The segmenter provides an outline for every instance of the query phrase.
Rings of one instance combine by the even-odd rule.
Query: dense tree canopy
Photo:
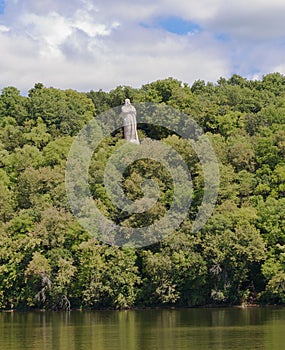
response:
[[[137,89],[127,86],[120,86],[108,92],[100,90],[86,93],[45,87],[39,82],[29,91],[28,96],[22,96],[16,87],[5,87],[0,94],[0,309],[50,308],[59,309],[102,307],[125,308],[136,306],[171,305],[193,306],[211,304],[268,303],[285,303],[285,76],[274,72],[257,81],[234,75],[229,79],[220,78],[216,84],[197,80],[190,86],[172,78],[152,82]],[[173,107],[196,121],[203,129],[214,148],[219,162],[220,184],[216,206],[208,222],[196,234],[190,229],[202,202],[204,181],[199,159],[183,138],[159,127],[139,126],[139,137],[161,140],[179,152],[190,170],[193,182],[192,204],[187,218],[175,232],[157,244],[138,249],[108,245],[94,238],[82,228],[71,213],[65,190],[65,166],[70,147],[80,129],[99,114],[123,103],[126,97],[135,102],[152,102]],[[115,222],[126,227],[141,227],[151,223],[167,211],[173,198],[173,186],[166,168],[154,160],[141,159],[128,168],[124,175],[124,187],[129,199],[134,200],[143,197],[142,184],[145,179],[153,179],[161,190],[158,203],[143,214],[127,214],[119,210],[109,199],[104,186],[104,170],[110,156],[123,142],[121,129],[102,142],[92,157],[89,172],[89,187],[97,206]]]

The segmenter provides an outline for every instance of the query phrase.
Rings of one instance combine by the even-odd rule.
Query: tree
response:
[[[40,117],[46,125],[49,131],[53,136],[62,135],[74,135],[95,115],[95,109],[93,103],[84,93],[80,93],[73,90],[65,90],[65,91],[53,88],[46,88],[42,85],[38,85],[29,91],[29,112],[32,118],[36,120]]]
[[[68,136],[62,136],[64,137],[59,137],[47,144],[44,148],[42,152],[43,158],[43,162],[42,164],[46,166],[58,166],[56,165],[64,166],[66,162],[69,151],[72,143],[74,139],[72,137]]]
[[[0,221],[5,222],[9,221],[13,216],[14,206],[15,205],[13,192],[9,189],[9,188],[11,184],[8,176],[4,170],[0,168]]]
[[[265,90],[273,92],[276,96],[280,96],[280,95],[284,94],[285,90],[285,76],[277,72],[274,73],[271,73],[263,76],[262,79],[260,86],[260,88]]]
[[[0,309],[26,309],[35,307],[68,310],[73,307],[97,308],[101,307],[126,308],[138,305],[164,305],[193,306],[209,304],[278,303],[285,303],[285,199],[285,119],[284,76],[277,72],[263,77],[261,81],[249,80],[237,75],[219,79],[216,84],[197,80],[191,87],[171,77],[146,84],[138,89],[121,85],[109,92],[95,91],[87,93],[49,88],[38,82],[29,92],[29,96],[21,96],[18,88],[10,87],[4,88],[0,96]],[[138,249],[109,246],[98,241],[82,228],[71,213],[65,190],[65,167],[70,148],[79,130],[90,120],[105,110],[102,120],[110,126],[110,135],[104,138],[91,157],[88,178],[90,192],[97,207],[104,215],[128,231],[130,241],[139,243],[154,237],[157,243]],[[122,161],[109,165],[110,157],[124,145],[122,130],[114,132],[112,127],[118,125],[115,106],[119,110],[126,97],[135,102],[157,102],[155,114],[151,103],[137,109],[148,123],[140,125],[139,133],[144,147],[148,150],[143,158],[137,153],[136,160],[124,170],[121,183],[125,196],[136,205],[145,205],[148,209],[143,212],[131,212],[121,210],[118,197],[114,202],[109,198],[104,181],[108,175],[110,188],[116,188]],[[209,204],[204,182],[216,191],[216,182],[206,179],[194,145],[200,144],[200,151],[209,158],[206,139],[211,141],[219,164],[220,182],[217,199],[213,214],[199,231],[192,233],[197,214]],[[162,227],[157,223],[158,233],[149,225],[168,214],[174,200],[183,207],[191,201],[185,220],[165,237],[161,236]],[[187,185],[189,177],[176,162],[172,173],[167,164],[174,161],[172,150],[179,154],[191,175],[193,189]],[[79,173],[82,169],[82,155],[80,151],[71,164]],[[190,143],[172,131],[178,126],[182,133],[187,131],[194,140]],[[193,119],[204,129],[205,135],[200,137],[193,132]],[[137,240],[134,228],[148,228]],[[99,222],[95,233],[100,237],[105,230]],[[169,128],[160,127],[166,116],[169,122]],[[116,228],[113,243],[120,237],[121,231]],[[174,219],[166,216],[164,222],[172,226]],[[87,190],[80,179],[77,188]],[[86,204],[82,201],[82,213],[86,208]]]
[[[239,208],[232,206],[231,211],[225,211],[225,205],[219,214],[219,210],[210,220],[204,228],[203,251],[204,258],[208,263],[208,267],[211,290],[211,297],[213,301],[218,302],[237,303],[243,301],[243,288],[247,289],[251,286],[260,283],[256,278],[258,275],[250,277],[252,271],[258,264],[260,269],[261,262],[265,259],[265,245],[259,233],[254,224],[256,219],[254,211],[250,208]]]
[[[166,78],[168,79],[160,80],[156,81],[142,86],[142,90],[144,94],[145,101],[150,102],[162,102],[167,103],[171,98],[174,91],[181,88],[181,83],[182,82],[172,78]]]
[[[255,153],[254,148],[248,136],[244,135],[235,136],[228,138],[228,156],[231,163],[235,167],[236,171],[240,171],[244,169],[253,171],[255,164]]]
[[[197,251],[200,241],[196,238],[182,232],[175,232],[175,233],[164,240],[161,247],[158,251],[145,250],[141,252],[142,258],[142,271],[144,277],[142,287],[141,296],[149,305],[162,304],[178,304],[192,306],[199,305],[205,302],[206,297],[204,293],[197,292],[205,287],[206,265],[201,254]]]
[[[0,122],[2,117],[11,117],[16,120],[18,125],[22,125],[25,120],[26,120],[28,116],[27,105],[28,99],[20,95],[20,91],[15,87],[7,87],[2,89],[2,92],[0,96]]]
[[[82,306],[89,307],[102,307],[111,306],[117,308],[126,308],[130,307],[134,304],[136,297],[136,289],[140,282],[140,278],[138,275],[138,268],[135,266],[136,256],[134,251],[130,249],[122,249],[101,244],[93,239],[91,239],[80,244],[77,253],[77,258],[79,262],[78,281],[78,287],[80,287],[78,298],[81,299]]]

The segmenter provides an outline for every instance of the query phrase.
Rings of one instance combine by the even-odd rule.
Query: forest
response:
[[[285,76],[279,73],[263,75],[261,80],[250,80],[234,74],[230,79],[221,78],[215,83],[197,80],[191,86],[173,78],[154,81],[138,88],[119,86],[108,92],[102,90],[85,92],[47,87],[37,82],[24,97],[16,87],[9,86],[2,89],[0,97],[0,310],[16,309],[20,310],[35,309],[65,310],[74,309],[107,308],[117,309],[160,306],[193,307],[203,306],[277,304],[285,304]],[[219,162],[220,182],[218,196],[213,214],[199,231],[193,233],[191,226],[201,203],[204,181],[199,160],[191,148],[187,147],[184,139],[161,128],[152,129],[145,125],[138,125],[139,137],[162,140],[179,152],[190,169],[194,188],[191,208],[187,217],[177,229],[158,243],[139,248],[106,244],[90,234],[81,226],[71,212],[65,189],[65,169],[70,148],[77,134],[88,122],[109,109],[122,105],[127,97],[134,103],[151,102],[172,107],[196,121],[212,144]],[[103,176],[106,163],[114,150],[123,142],[123,129],[103,139],[98,151],[92,158],[89,171],[89,184],[92,195],[101,211],[125,227],[139,227],[147,224],[167,211],[170,205],[172,189],[168,172],[156,162],[144,159],[135,162],[125,174],[125,187],[131,199],[140,198],[142,178],[151,178],[157,183],[162,194],[157,204],[145,215],[123,215],[110,201],[104,189]]]

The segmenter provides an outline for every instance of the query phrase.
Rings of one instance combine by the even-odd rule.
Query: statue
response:
[[[134,143],[136,144],[140,144],[138,137],[137,130],[136,114],[136,110],[134,106],[131,104],[130,99],[125,99],[125,103],[122,107],[121,109],[122,113],[124,130],[124,139],[128,142]]]

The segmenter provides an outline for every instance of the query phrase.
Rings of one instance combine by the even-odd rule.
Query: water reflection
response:
[[[88,349],[103,350],[117,350],[178,349],[196,350],[205,349],[225,350],[256,349],[262,349],[279,350],[283,348],[285,324],[285,308],[253,308],[243,309],[233,308],[231,309],[186,309],[111,311],[99,311],[87,312],[73,311],[69,313],[44,312],[12,313],[0,313],[0,349],[11,350],[21,349],[66,350],[84,350]]]

